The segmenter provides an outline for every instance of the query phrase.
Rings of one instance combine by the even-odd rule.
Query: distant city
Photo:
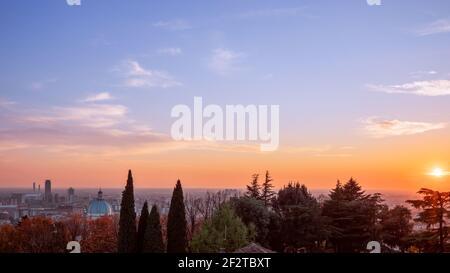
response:
[[[42,188],[40,184],[35,182],[31,184],[29,189],[23,188],[18,189],[10,188],[6,188],[0,189],[0,225],[7,224],[17,224],[22,217],[27,217],[44,216],[49,217],[56,221],[63,220],[71,215],[76,214],[83,215],[89,218],[97,218],[107,215],[119,215],[122,189],[77,189],[73,187],[66,189],[57,188],[53,190],[54,184],[51,180],[45,180]],[[167,215],[169,210],[172,189],[137,189],[135,203],[136,213],[139,213],[145,201],[157,205],[160,211],[161,215]],[[208,189],[187,189],[186,195],[198,196],[206,193]]]

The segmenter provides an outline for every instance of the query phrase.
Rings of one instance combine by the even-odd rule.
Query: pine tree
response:
[[[140,216],[139,221],[137,235],[137,252],[140,253],[142,252],[143,248],[144,237],[148,224],[147,224],[149,216],[148,205],[147,201],[146,201],[143,206]]]
[[[143,243],[143,253],[164,253],[164,245],[162,235],[162,231],[160,221],[160,216],[156,205],[153,205],[147,222],[147,227],[145,231]]]
[[[272,200],[275,195],[275,191],[273,189],[274,187],[271,182],[273,181],[273,180],[268,171],[266,171],[265,178],[265,180],[262,185],[261,196],[262,201],[263,199],[264,204],[266,207],[270,204]]]
[[[331,190],[329,195],[330,199],[335,200],[342,200],[344,198],[343,196],[343,192],[342,183],[338,179],[337,182],[335,188]]]
[[[343,193],[344,197],[347,201],[353,201],[360,200],[364,199],[368,197],[362,189],[358,182],[352,178],[350,178],[350,179],[342,188]]]
[[[324,242],[328,237],[329,233],[329,227],[326,218],[322,216],[322,211],[320,205],[317,200],[308,190],[306,186],[298,183],[290,183],[279,190],[277,198],[273,200],[273,204],[274,210],[280,218],[280,232],[276,240],[285,246],[284,252],[288,249],[296,249],[305,247],[310,252],[314,251],[320,243]],[[281,247],[275,243],[275,247]]]
[[[331,222],[331,233],[329,239],[333,245],[336,252],[356,252],[365,251],[366,246],[368,241],[378,239],[374,238],[376,225],[379,219],[378,211],[382,206],[382,198],[377,194],[369,195],[364,192],[358,182],[351,178],[348,182],[343,185],[338,181],[335,188],[329,194],[329,199],[324,202],[322,215],[328,218]]]
[[[185,253],[187,245],[187,223],[185,213],[184,199],[183,192],[180,180],[178,180],[173,192],[168,216],[167,227],[167,253]]]
[[[136,251],[136,238],[137,234],[136,229],[136,217],[134,200],[133,179],[131,171],[129,169],[127,183],[125,189],[122,193],[121,207],[120,214],[119,226],[118,239],[118,253],[132,253]]]
[[[252,181],[250,185],[247,185],[247,191],[245,195],[248,197],[258,199],[262,198],[260,192],[261,188],[258,182],[259,176],[259,174],[254,174],[252,177]]]

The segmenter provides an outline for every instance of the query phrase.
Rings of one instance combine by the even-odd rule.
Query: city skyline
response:
[[[313,189],[331,189],[338,180],[346,181],[352,177],[367,189],[415,191],[422,187],[444,190],[450,186],[450,64],[441,60],[450,59],[450,22],[448,1],[383,1],[382,6],[369,6],[365,0],[340,2],[304,1],[255,1],[215,3],[204,1],[197,6],[186,3],[150,3],[146,1],[82,1],[81,6],[68,6],[65,1],[8,1],[0,11],[2,46],[0,50],[0,188],[27,188],[34,182],[43,185],[49,178],[61,188],[122,188],[129,168],[134,171],[136,188],[171,188],[179,178],[185,188],[241,188],[250,181],[253,174],[270,170],[277,190],[290,181],[298,181]],[[205,104],[280,105],[280,144],[277,151],[261,153],[258,142],[176,141],[169,136],[172,124],[171,109],[178,104],[192,105],[196,96],[202,97]]]

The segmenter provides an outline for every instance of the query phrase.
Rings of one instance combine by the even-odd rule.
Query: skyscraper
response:
[[[45,183],[45,201],[49,202],[50,203],[51,203],[53,198],[51,190],[51,180],[46,180]]]
[[[75,197],[75,189],[71,187],[68,190],[68,197],[67,199],[68,203],[73,203],[75,200],[74,201]]]

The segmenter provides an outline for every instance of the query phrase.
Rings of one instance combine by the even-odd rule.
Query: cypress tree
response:
[[[261,199],[263,200],[264,204],[266,207],[269,206],[273,199],[275,195],[275,193],[273,189],[274,187],[272,183],[273,180],[268,171],[266,171],[265,178],[265,180],[262,185],[261,194]]]
[[[132,253],[136,251],[136,238],[137,234],[136,229],[136,217],[134,200],[133,179],[131,171],[129,169],[127,183],[125,189],[122,193],[121,207],[120,214],[119,226],[118,239],[118,253]]]
[[[168,216],[167,227],[167,253],[186,253],[187,241],[186,233],[187,227],[187,223],[185,213],[184,199],[183,192],[180,180],[178,180],[174,189],[172,197]]]
[[[164,245],[162,235],[162,231],[160,221],[160,216],[156,205],[153,205],[147,222],[147,226],[145,230],[144,238],[143,243],[143,253],[164,253]]]
[[[143,248],[144,237],[148,224],[147,224],[149,216],[148,205],[147,201],[146,201],[143,206],[140,216],[139,221],[137,235],[137,252],[140,253],[142,252]]]

